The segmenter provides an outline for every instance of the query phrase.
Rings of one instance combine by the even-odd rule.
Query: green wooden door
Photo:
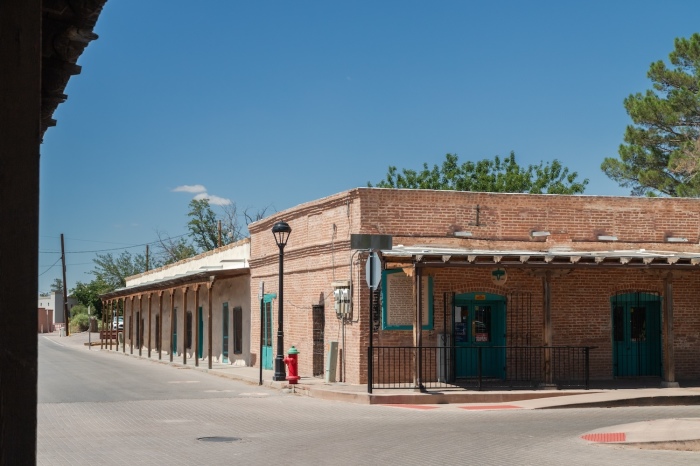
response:
[[[204,332],[203,331],[203,314],[201,305],[198,309],[198,349],[197,347],[198,357],[201,359],[203,356],[203,340],[204,340],[203,336]]]
[[[177,309],[173,310],[173,320],[172,325],[173,329],[172,338],[172,343],[171,348],[172,354],[176,354],[177,352]]]
[[[273,308],[272,301],[276,296],[274,293],[269,295],[265,295],[263,300],[262,325],[262,359],[263,369],[272,370],[273,366],[272,337],[272,318]]]
[[[455,365],[455,372],[457,377],[477,377],[480,372],[482,377],[504,379],[505,375],[505,297],[486,293],[470,293],[455,296],[453,313],[454,319]]]
[[[659,296],[647,293],[632,293],[612,297],[613,344],[614,376],[619,377],[660,376],[662,369],[661,328],[661,305]]]

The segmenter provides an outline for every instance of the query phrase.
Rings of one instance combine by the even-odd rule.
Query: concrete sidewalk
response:
[[[297,385],[272,381],[273,371],[263,370],[262,375],[262,386],[326,400],[367,404],[392,405],[407,405],[417,408],[448,404],[467,409],[483,410],[518,409],[522,410],[595,407],[651,406],[700,404],[700,388],[699,384],[676,388],[638,388],[571,390],[455,391],[446,390],[423,393],[408,389],[388,390],[374,389],[372,394],[367,393],[367,386],[341,383],[326,383],[322,378],[302,377]],[[641,423],[612,426],[587,433],[582,438],[589,442],[612,443],[668,442],[700,439],[700,419],[663,419]],[[183,365],[181,357],[176,357],[170,363],[170,355],[163,352],[159,361],[157,351],[152,350],[150,359],[147,350],[142,350],[140,358],[152,362],[198,370],[222,377],[257,385],[260,381],[260,370],[256,367],[242,367],[214,362],[210,370],[206,361],[199,361],[198,367],[191,358]],[[39,335],[61,344],[87,350],[88,334],[82,333],[62,337],[57,333]],[[111,353],[124,356],[139,357],[137,348],[132,354],[128,345],[125,351],[112,349]],[[91,351],[110,351],[100,349],[99,334],[93,333],[90,337],[93,344]]]

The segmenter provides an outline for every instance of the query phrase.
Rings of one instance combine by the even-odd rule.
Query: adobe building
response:
[[[251,355],[269,369],[276,353],[279,259],[280,251],[270,230],[277,221],[287,222],[292,230],[284,251],[284,354],[293,344],[299,351],[300,376],[322,376],[327,368],[329,342],[339,341],[338,380],[350,383],[367,383],[372,376],[370,387],[417,386],[469,386],[475,380],[501,382],[507,386],[588,386],[588,381],[628,379],[674,386],[679,379],[700,379],[700,246],[700,199],[508,194],[443,191],[357,188],[294,207],[249,225],[250,237]],[[370,293],[366,278],[367,249],[351,249],[352,234],[391,235],[393,247],[377,251],[381,260],[381,293],[375,293],[371,360],[368,351],[370,344]]]
[[[40,294],[38,298],[38,308],[44,308],[51,311],[53,317],[49,320],[51,329],[57,324],[65,324],[64,311],[64,300],[62,292],[52,291],[45,294]],[[67,296],[67,308],[69,314],[73,307],[79,303],[74,296]]]
[[[200,361],[205,361],[211,369],[213,362],[240,365],[250,365],[250,289],[249,268],[250,240],[245,239],[169,265],[127,278],[125,287],[100,296],[103,302],[103,328],[109,328],[115,314],[124,316],[124,327],[123,338],[116,339],[116,332],[103,339],[102,345],[124,352],[143,354],[161,359],[166,357],[173,361],[176,357],[184,363],[192,359],[198,366]]]

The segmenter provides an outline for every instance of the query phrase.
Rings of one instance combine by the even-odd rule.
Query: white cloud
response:
[[[178,192],[199,193],[205,193],[206,195],[206,188],[202,185],[183,185],[177,187],[172,190],[174,192]]]
[[[224,206],[232,204],[232,201],[228,199],[213,195],[209,195],[209,194],[205,192],[195,195],[194,199],[198,200],[207,199],[210,205],[215,205]]]

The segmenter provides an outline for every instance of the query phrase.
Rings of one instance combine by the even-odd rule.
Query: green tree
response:
[[[619,149],[619,158],[606,158],[600,166],[604,173],[624,187],[629,187],[633,195],[661,195],[687,197],[700,196],[700,183],[692,164],[694,145],[700,135],[700,34],[695,33],[688,39],[676,37],[673,51],[669,54],[670,68],[661,60],[651,64],[647,75],[653,84],[653,90],[630,95],[624,101],[624,105],[634,124],[627,126],[624,136],[624,142]]]
[[[50,287],[50,290],[53,292],[62,293],[63,291],[63,283],[62,279],[56,278],[55,278]]]
[[[71,317],[75,317],[77,315],[83,314],[87,315],[88,311],[88,307],[82,304],[77,304],[70,309],[70,313]]]
[[[126,286],[125,278],[146,271],[146,259],[144,255],[140,254],[133,255],[127,251],[123,251],[119,256],[115,256],[111,253],[103,254],[96,254],[96,258],[93,260],[95,267],[91,273],[98,279],[108,286],[110,291],[119,288]]]
[[[188,223],[188,228],[193,241],[202,251],[207,251],[215,249],[218,244],[218,221],[207,199],[192,199],[189,205],[190,209],[188,213],[190,220]]]
[[[97,316],[101,317],[102,313],[102,302],[99,295],[115,290],[101,279],[97,278],[88,283],[77,281],[75,288],[71,291],[71,295],[75,297],[80,305],[85,307],[89,306]]]
[[[188,213],[190,220],[187,225],[190,233],[189,234],[195,244],[201,252],[213,250],[218,247],[219,239],[218,225],[220,220],[213,211],[207,199],[193,199],[189,204],[190,210]],[[225,218],[221,219],[222,227],[221,241],[222,245],[226,245],[238,240],[241,236],[236,217],[237,215],[235,209],[225,210]]]
[[[156,268],[161,265],[165,265],[173,263],[195,256],[197,253],[195,247],[188,243],[186,239],[181,237],[173,239],[162,232],[157,232],[158,236],[158,243],[160,264],[151,268]]]
[[[521,167],[515,160],[515,155],[512,151],[510,156],[502,159],[496,155],[493,160],[485,159],[476,162],[468,161],[459,165],[457,154],[447,154],[442,166],[434,165],[431,170],[425,162],[421,171],[404,169],[399,173],[395,166],[390,166],[385,179],[377,183],[376,187],[393,188],[447,190],[489,192],[529,193],[534,194],[582,194],[589,180],[577,181],[578,173],[572,173],[557,160],[537,165],[530,165],[526,168]]]

